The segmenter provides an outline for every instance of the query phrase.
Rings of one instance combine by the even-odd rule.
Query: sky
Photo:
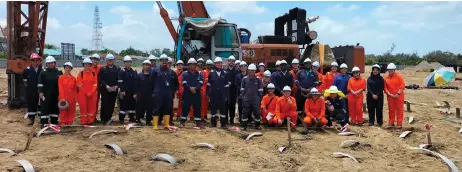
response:
[[[333,46],[342,45],[353,45],[357,43],[365,47],[366,54],[380,54],[386,52],[394,42],[396,46],[393,53],[411,53],[416,52],[421,55],[434,50],[450,51],[456,53],[462,53],[462,9],[462,2],[307,2],[293,1],[269,2],[253,1],[245,2],[205,1],[205,5],[209,14],[214,18],[221,17],[241,28],[248,28],[252,34],[251,40],[255,40],[258,35],[272,35],[274,31],[274,19],[296,7],[307,10],[307,16],[319,16],[318,20],[310,25],[310,29],[317,31],[319,42]],[[46,38],[46,42],[60,46],[60,42],[75,43],[76,49],[91,48],[92,30],[95,5],[99,7],[99,13],[102,24],[103,46],[118,51],[131,46],[137,49],[148,51],[155,48],[169,48],[173,49],[174,43],[163,20],[160,16],[157,4],[153,1],[134,2],[82,1],[78,2],[56,1],[51,1],[49,9]],[[171,17],[178,17],[178,9],[175,1],[162,2]],[[6,26],[6,2],[0,2],[0,22],[1,26]],[[177,27],[178,23],[174,21],[174,26]]]

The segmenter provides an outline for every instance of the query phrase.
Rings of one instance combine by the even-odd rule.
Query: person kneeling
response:
[[[324,96],[327,97],[325,102],[326,104],[327,109],[326,113],[327,119],[328,121],[327,126],[332,126],[332,119],[335,119],[341,126],[341,130],[343,131],[347,129],[347,115],[345,99],[344,100],[345,95],[335,86],[331,86],[327,91],[326,89]]]
[[[277,124],[277,120],[275,120],[275,117],[276,105],[279,98],[274,94],[275,88],[274,84],[270,83],[267,85],[268,93],[262,98],[261,105],[261,111],[263,122],[263,124],[265,124],[273,125]]]
[[[321,94],[316,88],[312,88],[310,92],[311,98],[307,99],[305,102],[305,112],[306,116],[304,119],[304,121],[308,126],[321,127],[325,126],[328,122],[326,118],[325,117],[325,106],[324,101],[321,97],[320,99]]]
[[[291,89],[289,86],[285,86],[282,91],[283,92],[283,96],[278,99],[276,106],[276,117],[275,117],[278,122],[279,125],[282,125],[282,121],[287,118],[289,117],[291,121],[286,121],[291,123],[292,130],[295,130],[297,119],[298,114],[296,110],[297,110],[296,101],[294,97],[290,96],[291,94]]]

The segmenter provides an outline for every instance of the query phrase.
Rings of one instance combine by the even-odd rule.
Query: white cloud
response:
[[[78,24],[74,24],[69,27],[71,28],[83,28],[90,27],[88,25],[81,23],[76,23]]]
[[[213,14],[209,14],[212,15],[210,16],[215,18],[222,17],[227,14],[239,13],[256,14],[262,14],[268,11],[267,7],[259,6],[256,1],[239,1],[239,4],[234,1],[219,1],[211,4],[212,10],[218,13]]]
[[[328,7],[327,10],[328,13],[338,14],[339,13],[343,13],[347,12],[347,13],[359,10],[360,8],[360,6],[359,5],[353,4],[346,6],[342,4],[336,4],[336,5]]]
[[[49,28],[55,30],[61,28],[62,26],[57,18],[53,17],[49,17],[47,20],[47,29]]]
[[[110,11],[112,13],[119,14],[123,14],[130,13],[131,11],[129,7],[120,5],[121,6],[116,6],[111,8]]]

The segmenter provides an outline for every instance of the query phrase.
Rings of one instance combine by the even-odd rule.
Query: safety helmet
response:
[[[41,59],[41,57],[36,53],[32,53],[30,56],[31,61],[33,59]]]
[[[319,89],[313,88],[310,90],[310,94],[322,94],[317,90]]]
[[[247,67],[247,63],[245,61],[241,61],[240,64],[240,66],[246,65]]]
[[[268,89],[275,89],[275,85],[273,83],[269,83],[267,86]]]
[[[63,67],[68,66],[72,68],[73,68],[73,66],[71,62],[68,62],[64,63]]]
[[[168,59],[168,63],[173,63],[173,59],[170,57],[166,58]]]
[[[240,60],[236,60],[235,63],[236,64],[238,64],[239,65],[241,61]]]
[[[310,58],[306,58],[304,61],[304,63],[311,63],[312,62]]]
[[[48,63],[56,62],[55,58],[52,56],[48,56],[47,58],[46,56],[45,62]]]
[[[147,64],[151,65],[151,62],[148,60],[144,60],[142,64]]]
[[[182,60],[178,60],[176,64],[178,65],[179,64],[183,64],[184,66],[184,62]]]
[[[115,59],[114,55],[113,55],[110,53],[109,52],[106,56],[106,59],[109,60],[114,60]]]
[[[271,76],[271,72],[268,70],[267,70],[262,74],[266,77],[270,77]]]
[[[252,70],[253,71],[257,70],[256,65],[252,63],[252,64],[249,65],[248,70]]]
[[[390,70],[396,70],[397,67],[396,66],[394,63],[391,63],[387,65],[387,69]]]
[[[92,64],[92,62],[89,58],[85,58],[82,63],[85,64]]]
[[[188,64],[197,64],[197,61],[193,58],[191,58],[188,60]]]
[[[158,60],[156,59],[158,58],[153,55],[149,55],[148,59],[151,60]]]
[[[381,67],[377,64],[375,64],[372,66],[372,70],[374,68],[378,68],[380,71]]]
[[[352,72],[359,72],[360,71],[359,67],[355,67],[357,66],[353,67]]]
[[[289,86],[285,86],[283,89],[283,91],[289,91],[290,93],[291,89]]]
[[[261,62],[261,64],[260,62],[258,66],[265,66],[265,64]]]
[[[299,60],[297,59],[293,59],[291,64],[299,64]]]
[[[212,65],[213,63],[209,58],[206,62],[206,65]]]
[[[130,56],[126,55],[126,57],[125,55],[123,59],[124,63],[126,61],[132,61],[132,58]]]
[[[214,61],[214,63],[223,62],[221,57],[216,57]]]
[[[100,58],[99,54],[95,53],[89,57],[92,58],[100,59]]]
[[[280,66],[281,62],[282,61],[277,60],[275,64],[275,66]]]
[[[168,60],[168,56],[165,54],[161,54],[163,55],[160,55],[159,59],[162,60]]]
[[[344,63],[343,62],[340,66],[340,69],[347,69],[349,67]]]
[[[338,63],[337,62],[333,62],[332,61],[331,66],[335,66],[338,67]]]
[[[320,67],[320,65],[318,61],[314,61],[316,62],[313,62],[312,66],[316,67]]]
[[[236,60],[234,56],[232,55],[230,55],[228,59],[229,60]]]
[[[280,62],[281,66],[283,64],[287,64],[287,61],[285,60],[281,60]]]
[[[200,58],[196,61],[199,62],[206,62],[201,58]]]

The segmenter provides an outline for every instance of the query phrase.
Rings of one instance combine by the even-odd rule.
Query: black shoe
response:
[[[124,120],[119,120],[119,124],[121,125],[124,125]]]
[[[28,126],[30,126],[34,125],[35,121],[35,118],[34,117],[30,117],[28,118],[29,122],[28,120]]]
[[[213,128],[217,127],[217,118],[219,117],[212,117],[211,120],[211,127]]]
[[[185,126],[186,120],[181,120],[180,123],[179,128],[184,128]]]
[[[148,123],[147,121],[145,125],[148,126],[152,126],[152,122],[148,121]]]
[[[374,124],[373,123],[369,123],[369,126],[374,126]]]
[[[196,121],[196,127],[200,129],[205,129],[204,125],[203,125],[202,121]]]

